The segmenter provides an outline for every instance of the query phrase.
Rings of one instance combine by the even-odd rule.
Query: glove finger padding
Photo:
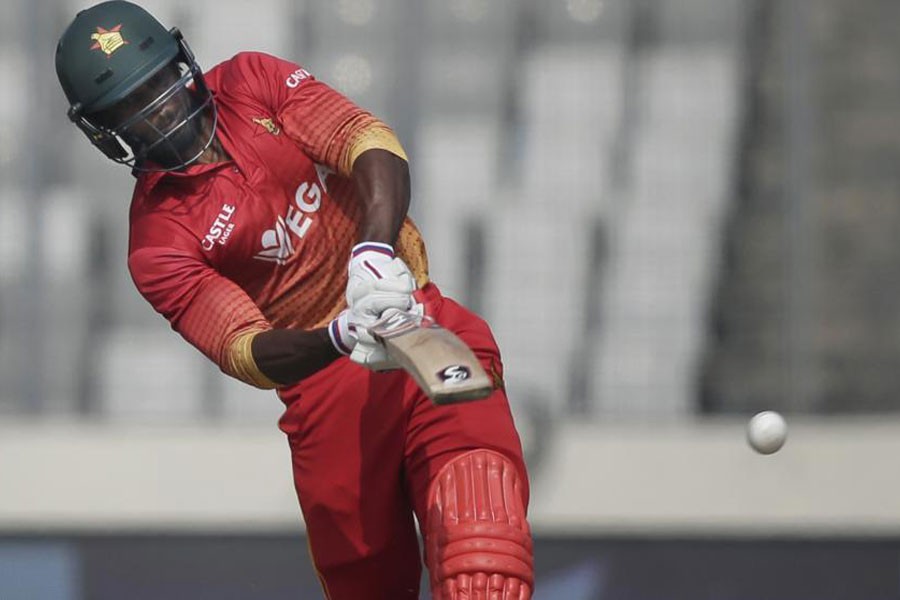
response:
[[[357,322],[361,319],[367,319],[366,325],[370,325],[376,320],[380,319],[387,309],[408,310],[415,304],[412,295],[392,292],[373,291],[357,300],[350,308],[350,322]]]
[[[351,287],[348,287],[347,298],[347,305],[352,308],[364,297],[373,294],[389,294],[400,295],[410,297],[415,290],[404,282],[398,281],[394,281],[383,283],[378,283],[370,281],[362,281]]]
[[[373,340],[371,343],[360,340],[355,346],[350,356],[352,361],[371,370],[380,372],[389,370],[398,369],[399,365],[388,356],[387,352],[383,346]]]
[[[399,258],[389,258],[382,254],[369,252],[351,259],[348,269],[348,282],[346,292],[347,304],[352,306],[357,299],[373,291],[381,291],[411,294],[416,290],[416,283],[415,278],[405,263]],[[367,257],[367,253],[375,255]]]
[[[395,308],[386,308],[379,319],[372,319],[363,316],[354,327],[354,332],[358,339],[350,357],[353,361],[374,371],[383,371],[401,368],[390,356],[382,344],[376,341],[373,335],[369,332],[369,328],[389,318],[401,309]],[[424,312],[424,304],[416,303],[404,311],[422,316]]]
[[[348,324],[357,338],[369,343],[374,343],[374,340],[367,329],[375,324],[386,310],[408,310],[412,305],[412,296],[407,296],[376,294],[372,294],[360,300],[353,308],[349,309]]]
[[[379,346],[378,342],[376,341],[374,337],[369,331],[366,327],[361,327],[356,330],[357,343],[362,343],[370,345],[374,345]]]

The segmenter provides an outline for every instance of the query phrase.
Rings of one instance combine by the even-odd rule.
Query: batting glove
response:
[[[415,279],[408,267],[401,259],[395,257],[391,245],[374,242],[364,242],[354,246],[348,266],[348,279],[346,298],[348,304],[352,309],[363,298],[373,294],[402,295],[410,296],[416,289]],[[391,306],[402,309],[408,308],[412,303],[411,297],[408,305],[390,304],[382,307],[381,311]],[[370,312],[371,316],[379,317],[380,313]]]
[[[373,371],[384,371],[399,368],[388,356],[385,349],[368,332],[367,327],[375,323],[377,319],[363,313],[355,314],[349,309],[345,309],[328,325],[328,332],[333,345],[342,355],[349,356],[355,362]],[[360,334],[365,341],[359,341]]]
[[[384,312],[379,308],[383,305],[380,298],[366,296],[358,304],[370,307],[368,311],[355,308],[348,309],[347,314],[348,329],[352,331],[356,339],[350,355],[351,360],[373,371],[384,371],[398,368],[397,364],[389,357],[384,347],[369,333],[368,328],[378,321],[378,317],[372,316],[371,312]]]
[[[349,327],[354,330],[357,336],[357,341],[350,355],[351,360],[373,371],[386,371],[400,368],[398,364],[389,356],[384,346],[375,340],[368,329],[381,319],[372,317],[368,314],[350,309],[348,315]],[[424,308],[422,304],[416,304],[407,309],[411,312],[419,315],[423,314]],[[394,307],[388,307],[382,311],[386,316],[399,309]]]
[[[384,371],[399,368],[388,356],[385,349],[368,333],[367,327],[378,320],[363,314],[355,315],[348,309],[343,311],[329,324],[328,332],[334,346],[342,355],[349,356],[355,362],[373,371]],[[362,334],[365,341],[360,341],[358,334]]]
[[[381,319],[382,315],[393,310],[403,310],[422,311],[422,304],[415,304],[411,295],[376,291],[359,298],[347,312],[347,327],[356,337],[356,342],[350,355],[351,360],[373,371],[383,371],[400,368],[388,355],[385,349],[369,332],[369,328]]]
[[[399,365],[390,358],[383,346],[377,343],[372,343],[360,342],[354,348],[350,356],[352,361],[372,371],[379,372],[394,370],[399,368]]]

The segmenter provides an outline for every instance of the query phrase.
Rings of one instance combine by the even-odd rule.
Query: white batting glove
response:
[[[394,255],[391,245],[375,242],[364,242],[354,246],[348,266],[348,282],[346,297],[349,307],[347,317],[348,328],[357,338],[350,354],[351,360],[374,371],[384,371],[398,368],[397,364],[389,358],[384,348],[368,332],[368,328],[381,318],[382,314],[389,309],[410,310],[415,304],[412,294],[416,288],[415,279],[406,264]]]
[[[354,315],[350,309],[345,309],[328,325],[328,333],[333,345],[342,355],[349,356],[355,362],[374,371],[384,371],[399,368],[388,356],[383,346],[376,342],[366,328],[378,320],[362,313]],[[358,334],[362,334],[365,341],[360,342]]]
[[[379,309],[382,300],[377,297],[373,298],[366,295],[358,304],[369,306],[369,310],[348,309],[347,314],[348,329],[352,331],[355,337],[355,342],[349,357],[352,361],[374,371],[384,371],[398,368],[397,364],[389,357],[384,347],[369,333],[368,328],[378,321],[378,317],[373,316],[370,312],[384,312]]]
[[[354,348],[350,356],[352,361],[370,370],[378,372],[388,371],[398,369],[399,365],[390,358],[383,346],[376,342],[372,343],[360,342]]]
[[[348,281],[346,295],[347,305],[353,308],[360,299],[375,292],[410,296],[416,289],[415,279],[408,267],[401,259],[395,257],[391,245],[375,242],[364,242],[354,246],[348,266]],[[389,306],[404,309],[409,306],[389,305],[381,308],[382,311]],[[380,313],[369,312],[372,316],[379,317]]]
[[[357,335],[357,341],[350,356],[351,360],[373,371],[386,371],[400,368],[398,364],[389,356],[383,345],[376,341],[367,329],[382,319],[374,318],[364,313],[359,313],[351,309],[348,315],[350,326]],[[405,310],[422,316],[425,307],[421,304],[416,304]],[[386,317],[392,312],[401,309],[389,307],[382,311]]]
[[[373,290],[357,298],[348,310],[348,327],[356,336],[356,343],[350,355],[352,360],[372,370],[381,371],[397,368],[397,366],[388,356],[382,345],[377,342],[367,329],[377,322],[386,311],[395,310],[408,310],[412,308],[415,302],[411,294],[403,292]],[[356,290],[360,290],[365,286],[359,286]]]

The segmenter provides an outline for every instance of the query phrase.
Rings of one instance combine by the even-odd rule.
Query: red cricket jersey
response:
[[[137,181],[130,211],[129,269],[139,291],[186,339],[230,374],[238,376],[229,365],[228,354],[236,339],[250,332],[273,328],[314,328],[326,325],[345,305],[348,254],[357,240],[361,211],[348,175],[338,170],[354,135],[377,119],[293,63],[260,53],[242,53],[210,70],[205,80],[213,92],[218,113],[217,137],[233,160],[223,163],[192,165],[182,172],[141,174]],[[407,262],[421,286],[427,281],[427,260],[422,240],[412,221],[406,219],[396,245],[397,254]]]

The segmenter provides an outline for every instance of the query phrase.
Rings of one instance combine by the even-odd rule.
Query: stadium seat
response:
[[[197,420],[202,416],[205,397],[205,378],[218,377],[215,367],[198,352],[187,344],[175,333],[167,330],[153,331],[137,328],[120,327],[111,331],[102,339],[97,349],[98,389],[98,402],[105,417],[114,420],[150,422],[179,422]]]
[[[706,314],[718,252],[719,230],[729,193],[730,167],[733,154],[737,75],[736,63],[727,48],[662,48],[646,57],[640,87],[641,103],[632,145],[628,192],[610,227],[608,270],[603,274],[600,306],[596,308],[600,327],[597,349],[590,371],[596,406],[601,414],[669,417],[691,413],[698,360],[702,349]]]

